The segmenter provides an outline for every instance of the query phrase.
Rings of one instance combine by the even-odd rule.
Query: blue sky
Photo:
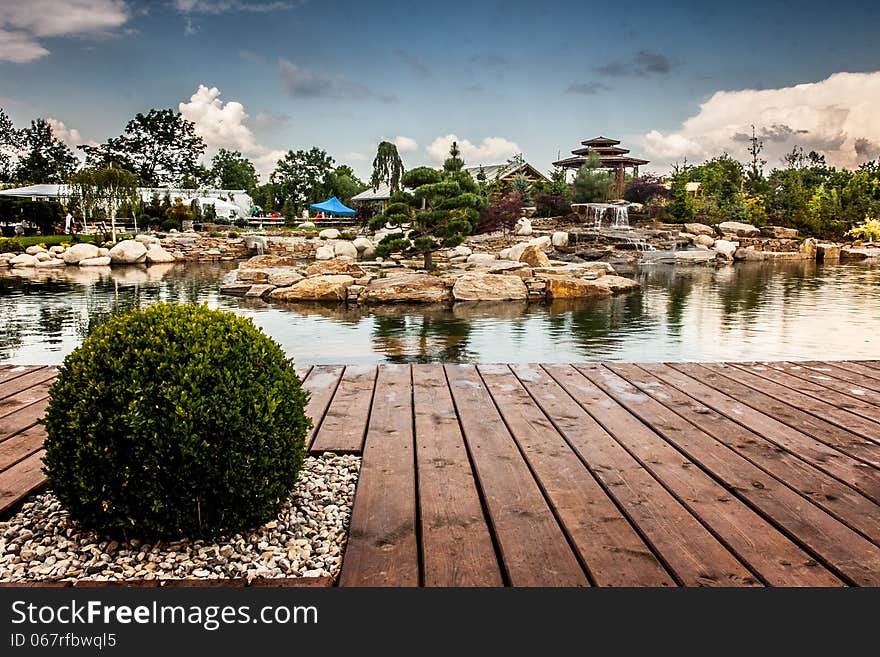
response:
[[[880,153],[880,126],[872,111],[880,97],[880,48],[875,47],[880,5],[864,2],[743,2],[716,7],[707,2],[446,2],[442,3],[195,0],[148,2],[116,0],[35,1],[15,4],[0,1],[0,103],[19,126],[34,116],[52,117],[68,142],[101,141],[120,132],[134,112],[186,103],[213,150],[220,146],[243,149],[266,170],[279,152],[316,145],[367,175],[378,140],[399,138],[407,166],[436,162],[452,134],[467,145],[464,154],[471,163],[491,164],[516,150],[545,171],[560,151],[564,155],[582,139],[599,134],[617,137],[659,170],[682,158],[697,160],[724,149],[744,159],[743,133],[753,123],[764,136],[771,165],[795,143],[825,151],[836,164],[851,165]]]

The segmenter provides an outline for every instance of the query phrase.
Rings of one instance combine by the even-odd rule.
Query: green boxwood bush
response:
[[[273,519],[288,498],[305,455],[305,438],[312,421],[303,414],[308,395],[280,346],[256,328],[250,320],[202,306],[157,304],[118,316],[97,328],[64,362],[53,385],[45,423],[47,431],[45,469],[51,487],[76,521],[89,528],[108,534],[168,537],[229,535]]]

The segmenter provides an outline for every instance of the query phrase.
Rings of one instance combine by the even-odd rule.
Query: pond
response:
[[[880,351],[880,264],[817,265],[813,262],[751,263],[722,268],[645,266],[631,274],[643,284],[642,293],[613,299],[559,303],[458,304],[453,307],[392,306],[372,307],[276,304],[219,295],[220,278],[236,263],[169,265],[96,271],[70,267],[60,272],[0,273],[0,363],[57,364],[98,324],[119,310],[160,301],[204,303],[249,317],[301,364],[401,362],[562,362],[592,360],[645,361],[677,361],[877,358]]]

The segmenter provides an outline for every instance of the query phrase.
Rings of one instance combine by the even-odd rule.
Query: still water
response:
[[[86,337],[90,328],[118,311],[159,301],[208,304],[247,316],[281,344],[297,363],[456,362],[560,362],[590,360],[671,361],[880,358],[880,265],[861,264],[831,265],[802,263],[752,263],[723,268],[646,266],[632,274],[644,285],[642,293],[610,300],[555,303],[458,304],[451,308],[408,306],[359,307],[279,304],[222,296],[218,292],[220,278],[236,263],[201,265],[160,265],[92,271],[71,267],[59,272],[0,273],[0,363],[57,364]]]

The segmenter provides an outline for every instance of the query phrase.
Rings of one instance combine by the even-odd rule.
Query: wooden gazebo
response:
[[[580,169],[587,161],[592,153],[597,153],[602,167],[613,171],[615,178],[615,194],[622,195],[625,185],[625,172],[626,168],[632,168],[634,177],[639,177],[639,165],[648,165],[649,161],[630,156],[628,149],[618,147],[621,141],[600,136],[580,142],[583,146],[572,151],[573,156],[554,162],[554,166],[576,170]]]

